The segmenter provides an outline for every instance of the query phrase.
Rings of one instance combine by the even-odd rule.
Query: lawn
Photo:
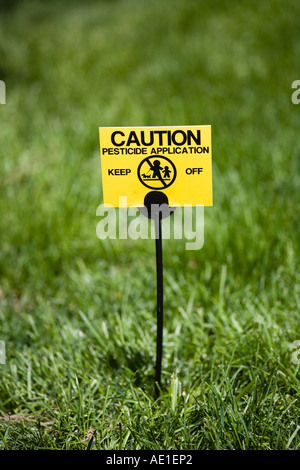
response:
[[[0,364],[0,449],[182,449],[300,449],[300,421],[299,410],[300,370],[293,342],[300,340],[299,214],[300,210],[300,107],[291,102],[291,83],[300,78],[299,1],[246,1],[140,0],[45,2],[29,1],[2,2],[0,9],[0,79],[6,83],[6,105],[0,105],[0,196],[1,200],[0,291],[0,340],[6,344],[6,364]],[[102,200],[98,126],[165,126],[212,124],[214,206],[205,210],[205,242],[202,250],[185,250],[185,240],[163,240],[165,299],[162,393],[157,400],[153,388],[156,330],[155,242],[151,240],[98,240],[96,210]]]

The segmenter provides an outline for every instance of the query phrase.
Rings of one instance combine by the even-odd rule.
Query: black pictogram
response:
[[[147,157],[143,160],[140,163],[137,171],[138,177],[141,183],[148,188],[158,190],[164,189],[168,187],[175,181],[177,172],[174,163],[169,159],[165,157],[154,155]]]

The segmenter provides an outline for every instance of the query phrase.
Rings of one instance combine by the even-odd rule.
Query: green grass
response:
[[[0,340],[6,343],[7,363],[0,366],[0,449],[300,449],[299,393],[300,369],[292,360],[291,343],[300,339],[299,211],[300,167],[299,133],[300,108],[291,103],[291,83],[300,77],[299,62],[300,40],[298,19],[300,8],[298,1],[211,1],[175,0],[75,2],[34,2],[30,0],[0,11],[0,78],[7,83],[6,105],[1,105],[0,153],[1,241],[0,272]],[[185,251],[185,240],[164,241],[165,295],[164,348],[161,398],[155,399],[153,384],[156,327],[155,298],[155,249],[153,240],[99,240],[96,236],[96,209],[102,200],[98,132],[98,126],[183,125],[191,124],[212,124],[214,208],[205,209],[205,244],[201,251]]]

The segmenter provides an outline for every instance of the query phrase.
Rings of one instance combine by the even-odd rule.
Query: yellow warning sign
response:
[[[102,177],[104,205],[111,205],[115,207],[130,206],[143,206],[145,197],[148,192],[155,190],[164,192],[167,196],[170,206],[195,205],[212,206],[212,164],[211,141],[211,126],[206,124],[201,126],[143,127],[120,127],[116,128],[104,127],[99,127]]]

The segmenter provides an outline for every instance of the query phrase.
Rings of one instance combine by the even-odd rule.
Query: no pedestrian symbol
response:
[[[140,181],[143,185],[150,189],[161,190],[168,188],[175,181],[177,172],[174,163],[169,159],[165,157],[159,157],[155,154],[154,156],[148,157],[141,161],[138,167],[137,173]]]

